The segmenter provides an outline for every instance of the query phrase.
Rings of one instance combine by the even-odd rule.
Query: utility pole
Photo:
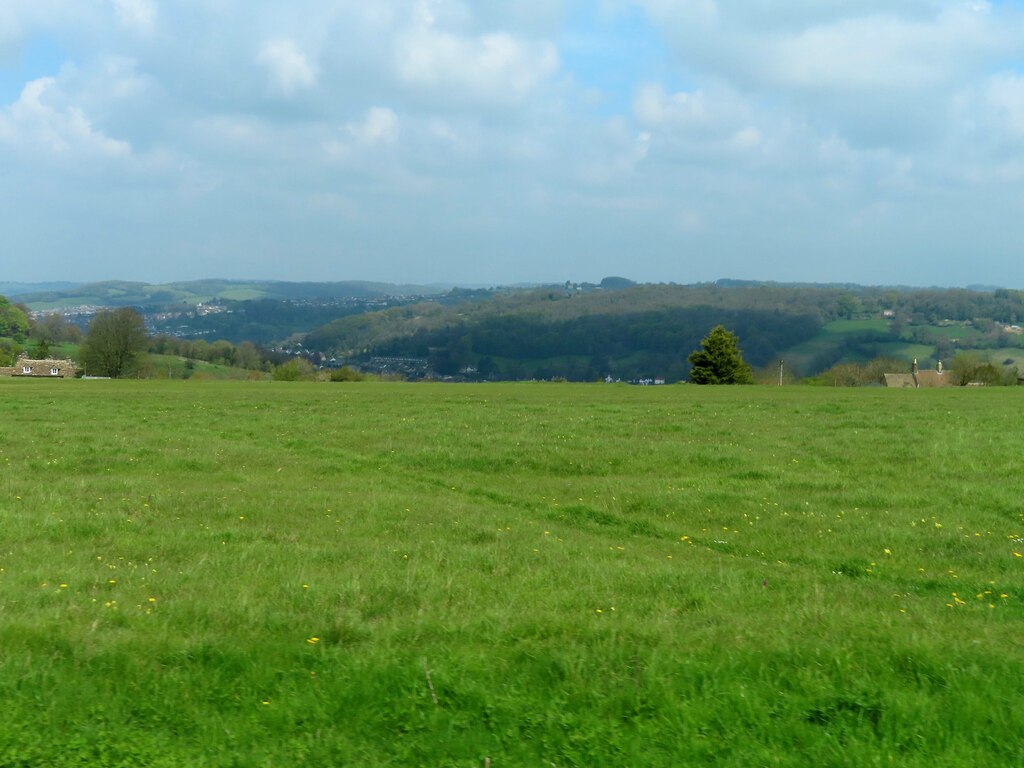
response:
[[[779,387],[783,386],[783,374],[784,360],[780,359],[779,370]]]

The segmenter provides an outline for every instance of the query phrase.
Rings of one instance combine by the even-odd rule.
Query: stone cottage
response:
[[[71,378],[77,375],[77,369],[73,361],[66,359],[50,359],[34,360],[21,355],[12,367],[0,367],[0,376],[44,378]]]

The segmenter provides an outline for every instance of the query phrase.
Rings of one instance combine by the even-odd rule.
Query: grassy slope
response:
[[[180,379],[189,377],[201,379],[234,380],[245,380],[256,377],[261,378],[266,375],[254,371],[196,360],[191,361],[191,369],[187,359],[182,357],[170,355],[144,354],[140,369],[141,375],[152,379],[173,378]]]
[[[870,319],[868,320],[839,320],[830,322],[823,326],[817,336],[785,351],[782,355],[792,367],[803,375],[815,374],[813,361],[822,355],[842,348],[849,337],[869,331],[880,333],[888,332],[889,322],[883,319]]]
[[[0,764],[9,765],[410,765],[586,765],[791,765],[1012,766],[1024,761],[1022,557],[1024,533],[1018,479],[1024,436],[1014,428],[1024,401],[1021,390],[917,391],[538,385],[486,386],[0,381],[0,503],[5,543],[0,552],[0,699]]]

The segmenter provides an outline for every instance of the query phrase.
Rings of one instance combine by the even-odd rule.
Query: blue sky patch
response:
[[[561,63],[579,85],[600,91],[604,96],[598,111],[608,115],[628,113],[637,85],[656,82],[671,90],[683,90],[687,85],[676,67],[660,32],[652,26],[641,9],[633,6],[616,13],[602,12],[592,3],[578,3],[574,9],[558,42]]]
[[[57,75],[61,66],[67,59],[66,54],[53,38],[44,35],[40,35],[28,41],[14,61],[0,65],[0,104],[7,105],[17,101],[26,83],[39,78]]]

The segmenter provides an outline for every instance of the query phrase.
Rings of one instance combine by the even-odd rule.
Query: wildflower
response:
[[[315,637],[311,637],[306,640],[307,644],[314,645],[318,644],[320,642],[320,638],[313,636]]]

